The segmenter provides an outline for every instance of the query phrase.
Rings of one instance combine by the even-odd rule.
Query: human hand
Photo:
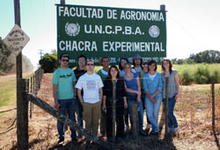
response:
[[[57,102],[55,102],[54,105],[55,110],[59,110],[60,106],[61,105]]]
[[[126,101],[124,104],[124,109],[127,109],[128,107],[128,105]]]

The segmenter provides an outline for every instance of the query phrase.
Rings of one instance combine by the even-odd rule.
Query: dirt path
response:
[[[144,137],[132,138],[128,137],[118,146],[123,146],[119,149],[125,149],[134,150],[138,149],[142,150],[154,149],[158,150],[162,149],[167,150],[171,149],[176,150],[217,150],[216,144],[214,139],[212,130],[211,113],[211,109],[210,92],[206,89],[209,89],[210,85],[194,85],[190,86],[181,86],[181,94],[178,101],[176,105],[176,109],[175,113],[179,124],[179,131],[176,137],[171,140],[164,140],[163,137],[164,130],[159,138]],[[51,116],[36,106],[34,106],[33,114],[32,118],[29,118],[29,137],[30,149],[53,149],[57,142],[58,136],[56,128],[56,119]],[[44,74],[41,86],[41,90],[39,91],[38,96],[47,102],[52,105],[53,103],[52,93],[51,78],[51,74]],[[11,131],[4,134],[0,134],[0,149],[8,149],[15,148],[16,142],[16,132],[15,127]],[[58,148],[59,149],[97,149],[98,147],[91,146],[86,148],[84,143],[80,143],[76,144],[70,143],[70,134],[67,130],[64,147]],[[5,119],[0,121],[0,132],[6,129],[13,121],[16,115],[15,111],[11,111]],[[219,125],[217,136],[220,140],[220,122],[216,121],[216,125]],[[9,75],[9,79],[15,77],[15,75]],[[220,98],[218,96],[215,100],[220,102]],[[220,88],[220,83],[215,87]]]

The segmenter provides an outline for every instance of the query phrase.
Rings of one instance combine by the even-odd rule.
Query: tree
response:
[[[205,50],[207,51],[200,52],[196,54],[191,54],[189,58],[190,59],[194,61],[196,63],[220,63],[220,51],[214,50]]]
[[[40,64],[42,69],[43,69],[45,73],[51,73],[56,69],[58,64],[57,63],[57,55],[53,54],[47,54],[49,53],[45,54],[41,60],[39,61],[39,65]]]
[[[0,75],[3,74],[4,74],[11,70],[11,68],[15,65],[13,64],[12,63],[8,61],[8,59],[12,52],[11,52],[3,42],[2,38],[0,36]]]

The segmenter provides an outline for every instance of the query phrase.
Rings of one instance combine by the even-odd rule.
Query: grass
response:
[[[0,108],[4,106],[10,106],[15,104],[16,102],[16,82],[15,78],[11,78],[7,79],[1,79],[0,82]]]

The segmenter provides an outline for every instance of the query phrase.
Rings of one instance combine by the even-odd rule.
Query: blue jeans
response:
[[[176,102],[175,96],[171,98],[168,98],[168,127],[171,128],[177,128],[178,126],[178,124],[176,118],[174,114],[174,109]]]
[[[155,98],[156,102],[155,104],[153,103],[152,102],[148,97],[147,95],[145,98],[145,104],[146,112],[150,122],[151,122],[152,126],[152,131],[155,132],[159,132],[158,118],[160,107],[161,101],[163,101]]]
[[[74,123],[75,121],[75,115],[77,103],[75,99],[70,99],[66,100],[58,100],[59,105],[60,103],[59,114],[65,115],[64,116],[68,115],[69,119],[73,121]],[[57,127],[59,135],[59,139],[64,139],[64,123],[62,123],[62,122],[58,120],[57,123]],[[76,138],[76,134],[75,130],[71,128],[70,131],[71,129],[71,137],[72,139]]]
[[[131,127],[133,125],[133,121],[132,108],[132,106],[133,102],[136,106],[137,105],[138,114],[139,122],[139,131],[142,131],[143,129],[143,105],[142,100],[139,104],[137,101],[137,98],[135,97],[127,97],[128,107],[128,112],[130,116]]]

